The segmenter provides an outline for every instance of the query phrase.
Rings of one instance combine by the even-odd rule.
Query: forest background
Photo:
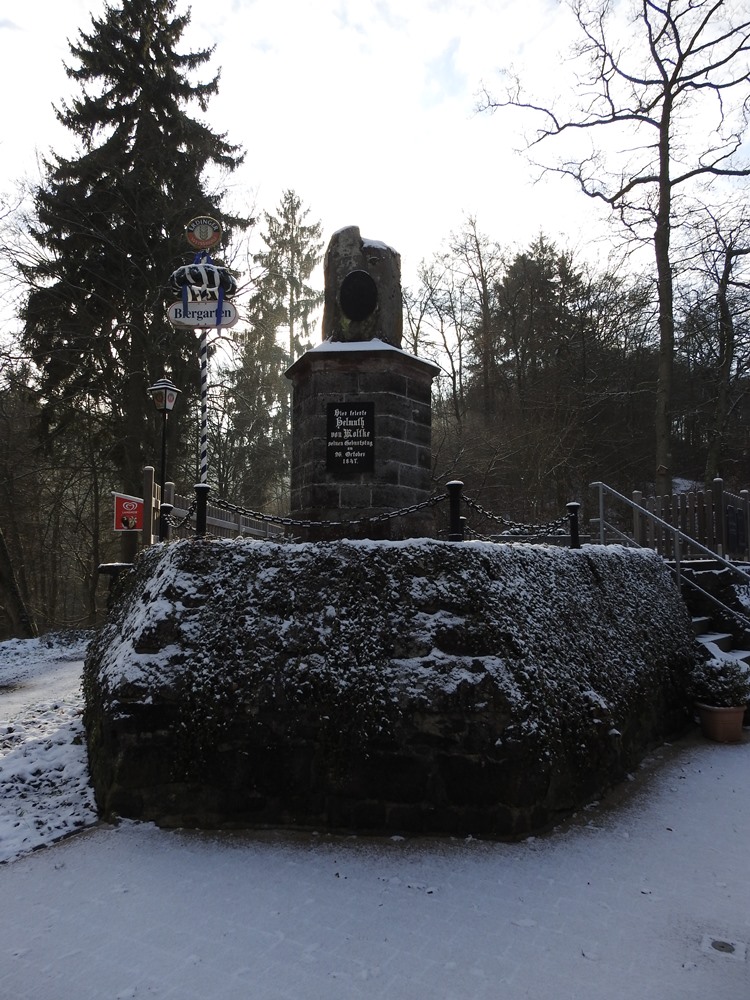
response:
[[[739,2],[583,3],[573,0],[577,86],[560,101],[529,96],[511,72],[479,98],[481,113],[526,116],[528,160],[612,211],[607,255],[583,253],[531,232],[524,250],[504,246],[471,214],[434,249],[404,288],[405,349],[440,365],[433,396],[433,477],[436,493],[456,477],[485,508],[522,523],[555,520],[570,499],[588,502],[593,479],[622,491],[671,492],[677,480],[697,484],[721,475],[731,489],[746,487],[750,424],[748,397],[750,219],[747,206],[750,24]],[[211,339],[209,414],[209,480],[213,493],[232,503],[275,514],[288,511],[289,387],[283,371],[316,340],[322,293],[320,270],[324,239],[321,225],[295,189],[283,189],[275,206],[249,214],[231,205],[227,180],[242,164],[246,152],[212,127],[208,107],[220,88],[210,50],[183,47],[189,15],[177,0],[119,0],[81,29],[66,62],[72,95],[56,103],[58,120],[71,135],[73,151],[46,156],[39,184],[3,199],[2,277],[16,290],[16,316],[2,331],[0,392],[0,638],[63,627],[97,625],[107,596],[95,567],[120,555],[112,524],[112,489],[140,496],[143,465],[157,465],[162,425],[145,389],[166,374],[183,393],[170,422],[169,476],[185,494],[198,479],[198,360],[195,334],[173,328],[165,319],[168,275],[191,258],[183,238],[186,219],[205,213],[220,219],[226,234],[221,261],[238,275],[240,325]]]

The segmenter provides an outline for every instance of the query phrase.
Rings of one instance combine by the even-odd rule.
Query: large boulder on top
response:
[[[324,258],[324,308],[322,324],[322,339],[337,342],[359,342],[377,339],[398,348],[402,347],[403,319],[403,305],[401,283],[401,258],[395,249],[380,241],[362,237],[358,227],[350,226],[333,233]]]

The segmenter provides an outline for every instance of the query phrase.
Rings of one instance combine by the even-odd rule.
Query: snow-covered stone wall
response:
[[[555,547],[414,541],[284,544],[260,542],[186,541],[151,547],[126,578],[109,621],[91,645],[83,677],[91,772],[101,813],[151,820],[163,825],[233,826],[286,825],[512,836],[542,828],[623,778],[650,746],[687,724],[683,679],[695,655],[688,613],[662,561],[650,552],[592,545],[573,551]]]

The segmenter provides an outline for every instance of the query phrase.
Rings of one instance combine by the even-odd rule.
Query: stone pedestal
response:
[[[432,508],[402,517],[357,525],[351,523],[421,503],[433,494],[431,474],[431,382],[439,370],[436,366],[377,339],[345,343],[327,340],[297,360],[287,373],[293,385],[292,425],[291,514],[297,520],[347,522],[345,529],[295,529],[295,534],[310,540],[343,537],[392,538],[415,537],[434,534]]]

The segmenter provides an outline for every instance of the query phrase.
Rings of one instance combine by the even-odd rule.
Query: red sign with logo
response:
[[[210,217],[199,217],[190,221],[186,228],[186,238],[191,247],[197,250],[205,250],[213,248],[221,241],[222,235],[220,224],[214,219]]]
[[[122,494],[114,493],[114,531],[143,531],[144,507],[143,499]]]

